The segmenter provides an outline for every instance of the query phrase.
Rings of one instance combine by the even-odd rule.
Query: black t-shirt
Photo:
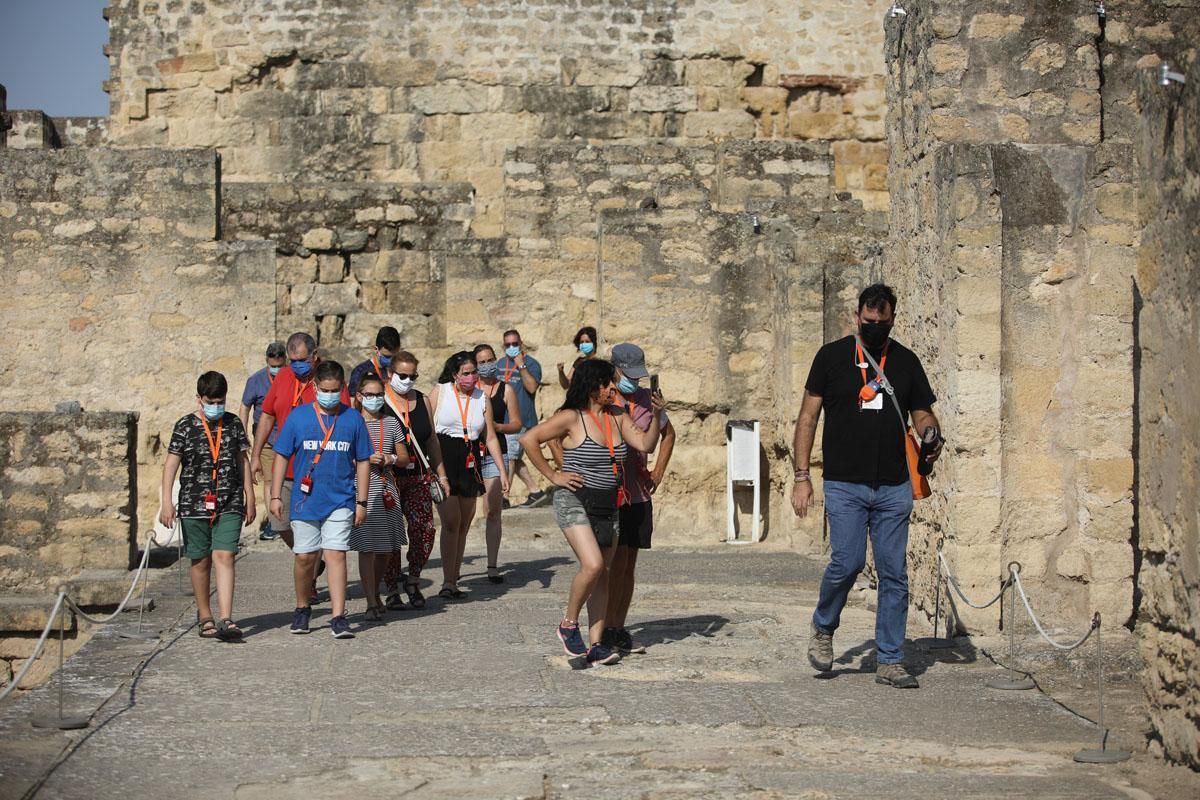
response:
[[[212,514],[204,507],[204,496],[213,490],[213,461],[208,438],[202,420],[194,413],[183,417],[175,424],[168,450],[181,458],[180,488],[177,513],[180,518],[208,518]],[[249,450],[251,446],[241,421],[234,413],[226,412],[218,423],[208,422],[209,428],[215,444],[219,425],[221,430],[220,448],[217,460],[217,477],[215,489],[217,514],[232,513],[245,514],[245,501],[243,489],[242,453]]]
[[[823,475],[824,479],[867,484],[898,485],[909,480],[902,437],[905,430],[889,397],[880,391],[882,402],[877,410],[860,409],[859,393],[863,386],[862,370],[857,366],[855,340],[852,335],[822,346],[815,357],[805,387],[811,394],[821,396],[825,420],[823,436]],[[895,389],[896,399],[906,417],[912,409],[929,409],[936,399],[918,358],[912,351],[890,339],[884,373]],[[872,351],[871,355],[878,363],[883,353]],[[874,377],[874,370],[867,365],[867,379]]]

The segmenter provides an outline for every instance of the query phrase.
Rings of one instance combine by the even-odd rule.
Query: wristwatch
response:
[[[368,507],[368,501],[364,500],[357,500],[356,503],[360,506],[364,508]]]

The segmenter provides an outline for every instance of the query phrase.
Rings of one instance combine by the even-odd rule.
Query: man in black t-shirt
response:
[[[832,670],[833,655],[832,640],[849,592],[865,564],[866,542],[870,535],[879,582],[876,628],[877,682],[901,688],[917,688],[918,684],[902,665],[909,594],[905,557],[913,499],[903,439],[908,416],[918,433],[939,425],[930,408],[936,399],[918,357],[911,350],[890,339],[897,299],[891,288],[877,283],[860,293],[856,318],[859,333],[824,345],[813,359],[796,425],[794,443],[795,482],[792,507],[803,518],[814,505],[809,461],[819,415],[825,413],[822,453],[825,503],[832,555],[822,580],[808,651],[809,662],[820,672]],[[865,354],[876,361],[894,392],[900,415]],[[940,446],[928,459],[933,462],[940,453]]]

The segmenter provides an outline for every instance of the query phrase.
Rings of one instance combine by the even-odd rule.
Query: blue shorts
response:
[[[523,452],[520,442],[520,437],[527,429],[521,431],[513,434],[505,434],[507,442],[506,466],[511,463],[521,459]]]
[[[496,463],[489,455],[483,459],[481,466],[481,477],[486,480],[489,479],[494,479],[499,477],[499,472]],[[512,460],[507,453],[504,457],[504,463],[507,475],[511,475],[511,471],[510,467]]]
[[[353,524],[353,511],[343,508],[332,511],[324,520],[290,520],[294,538],[293,553],[302,554],[317,552],[323,549],[342,551],[348,551],[350,534]]]

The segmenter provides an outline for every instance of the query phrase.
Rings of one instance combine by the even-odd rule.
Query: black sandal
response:
[[[504,575],[496,574],[495,575],[491,574],[493,570],[498,573],[498,567],[494,565],[490,565],[487,567],[488,571],[487,579],[494,584],[503,584],[505,581]]]
[[[398,591],[397,591],[390,594],[387,598],[385,604],[386,608],[390,610],[407,610],[408,607]]]
[[[199,634],[200,638],[212,639],[218,637],[218,628],[212,617],[209,617],[198,620],[199,626]]]
[[[218,623],[216,629],[216,637],[225,642],[238,641],[242,639],[243,633],[241,630],[231,618],[224,618]]]
[[[420,590],[418,583],[405,583],[405,592],[408,597],[410,606],[415,609],[419,609],[424,608],[426,604],[426,600]]]

